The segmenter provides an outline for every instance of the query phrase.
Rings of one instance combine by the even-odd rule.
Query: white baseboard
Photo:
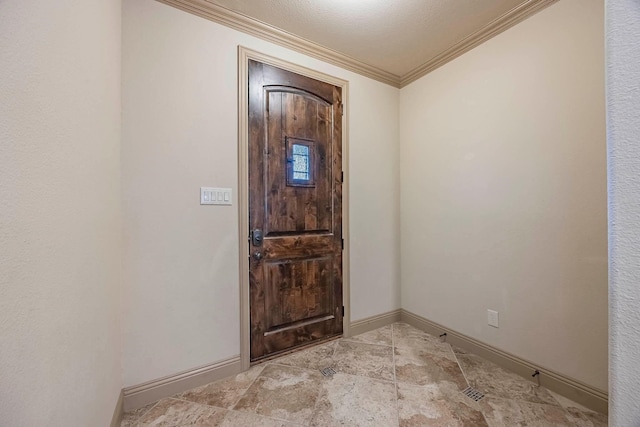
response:
[[[110,422],[110,427],[120,427],[123,416],[124,411],[123,406],[123,391],[120,391],[118,400],[117,400],[112,417],[111,424]]]
[[[163,398],[171,396],[205,384],[237,374],[241,372],[240,356],[235,356],[215,363],[203,366],[133,386],[123,389],[123,410],[128,411],[136,409]]]
[[[400,321],[401,317],[401,309],[397,309],[389,312],[366,318],[350,323],[349,336],[358,335],[373,330],[392,324],[392,323]]]
[[[450,329],[408,311],[401,309],[401,321],[411,325],[423,331],[437,336],[443,333],[447,333],[446,338],[447,342],[484,358],[531,381],[531,376],[537,369],[540,373],[540,384],[546,388],[570,399],[586,407],[604,414],[608,414],[608,393],[590,386],[582,382],[536,364]]]

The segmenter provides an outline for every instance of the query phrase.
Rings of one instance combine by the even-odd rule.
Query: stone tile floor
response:
[[[350,338],[337,340],[257,365],[237,376],[212,383],[151,404],[125,415],[121,426],[254,426],[277,427],[310,426],[475,426],[607,426],[607,418],[536,385],[477,356],[452,347],[438,338],[422,332],[404,323],[394,324]],[[486,394],[478,403],[461,393],[469,385]],[[337,373],[331,377],[324,377],[318,370],[332,366]]]

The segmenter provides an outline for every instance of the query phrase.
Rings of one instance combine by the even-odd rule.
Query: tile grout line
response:
[[[232,409],[228,409],[227,412],[229,413],[248,414],[253,415],[258,418],[265,418],[274,421],[282,422],[287,424],[290,425],[296,426],[307,427],[306,425],[297,423],[290,420],[265,415],[253,412],[238,410]],[[225,417],[226,419],[226,415],[225,413]]]
[[[212,405],[205,403],[196,402],[185,399],[178,397],[172,396],[161,400],[169,399],[172,400],[176,400],[178,401],[205,407],[223,410],[224,411],[231,411],[227,408],[223,408],[219,406]]]
[[[495,400],[508,401],[519,402],[536,405],[543,406],[556,406],[546,403],[541,403],[533,402],[525,400],[517,399],[511,399],[498,396],[495,396],[491,394],[486,394],[483,390],[482,392],[486,395],[484,396]],[[458,355],[452,348],[451,344],[449,344],[453,353],[457,363],[469,387],[472,387],[463,368],[459,360]],[[487,419],[485,413],[482,409],[481,405],[479,405],[480,409],[480,412],[485,420],[486,423],[491,427],[491,423]],[[558,406],[566,412],[566,408],[563,408],[561,404]],[[472,353],[469,354],[481,357]],[[551,396],[556,401],[555,397]]]
[[[367,344],[382,346],[387,347],[393,347],[393,340],[390,345],[377,342],[372,342],[357,340],[353,338],[355,337],[350,337],[348,338],[342,338],[341,340],[349,342]],[[362,335],[376,331],[385,327],[383,325],[383,327],[366,332],[362,334],[356,335],[356,337]],[[393,324],[389,325],[391,329]]]
[[[598,412],[585,407],[575,402],[568,398],[564,398],[566,399],[573,403],[577,406],[571,406],[574,408],[585,414],[602,414]],[[567,410],[570,408],[565,406],[558,398],[558,396],[563,397],[557,393],[547,389],[547,390],[558,404],[564,409]]]
[[[243,414],[249,414],[269,419],[280,422],[285,422],[292,425],[296,425],[298,423],[294,423],[289,420],[279,418],[242,410],[236,410],[235,407],[253,384],[254,384],[262,372],[269,362],[268,362],[261,366],[260,373],[253,379],[234,402],[231,406],[231,408],[222,408],[222,407],[205,403],[196,402],[180,397],[183,393],[181,393],[177,396],[172,396],[165,399],[170,399],[182,401],[193,404],[219,409],[226,411],[225,418],[229,412],[233,412]],[[223,379],[206,384],[202,387],[224,381]],[[152,408],[145,412],[145,415],[159,403],[160,401],[156,402]],[[142,416],[135,420],[138,421]],[[287,365],[279,365],[283,367]]]
[[[447,343],[449,346],[450,350],[454,356],[454,358],[460,370],[464,377],[468,387],[471,387],[471,383],[470,383],[464,370],[458,358],[458,356],[451,346],[451,344]]]
[[[318,406],[320,398],[320,396],[323,390],[322,385],[319,389],[315,400],[313,409],[310,417],[306,424],[306,426],[311,426],[311,424],[316,416],[318,412]],[[329,379],[323,377],[322,381],[329,381]]]
[[[231,410],[234,410],[235,407],[245,395],[246,393],[250,388],[256,381],[263,371],[266,366],[266,364],[261,367],[260,371],[247,387],[239,396],[234,402],[232,406]],[[250,366],[249,371],[251,368]],[[247,371],[244,372],[248,372],[248,369]]]
[[[148,410],[143,412],[142,414],[137,417],[136,417],[134,421],[137,422],[150,412],[151,410],[157,406],[160,401],[161,400],[159,400],[154,403],[153,404]]]
[[[539,405],[554,406],[559,407],[565,409],[555,397],[550,393],[549,394],[553,400],[556,404],[551,403],[547,402],[536,402],[529,400],[504,397],[494,394],[485,392],[484,390],[479,390],[482,392],[488,397],[494,399],[507,400],[517,402],[521,402],[534,404]],[[458,355],[454,350],[454,355],[459,366],[461,371],[465,377],[469,386],[471,387],[471,384],[468,380],[462,365],[459,361]],[[474,353],[460,353],[463,355],[467,355],[471,357],[475,357],[491,364],[496,365],[489,361],[478,355]],[[513,373],[498,366],[498,370],[499,369],[505,372],[510,375],[515,375]],[[542,386],[535,386],[539,389],[542,389],[551,392],[546,387]],[[516,376],[517,381],[522,379]]]
[[[242,392],[239,396],[233,403],[230,408],[222,408],[222,407],[205,403],[196,402],[182,397],[184,394],[195,389],[206,387],[213,384],[220,383],[224,381],[228,380],[233,377],[229,377],[214,381],[192,389],[190,389],[176,395],[170,396],[168,398],[207,406],[226,410],[231,411],[243,396],[246,392],[256,380],[266,365],[263,365],[261,369],[260,373],[256,376]],[[238,374],[232,378],[235,378]],[[160,402],[158,401],[156,404]]]
[[[240,401],[244,396],[249,389],[257,380],[268,365],[273,365],[282,367],[293,368],[298,368],[302,370],[311,370],[294,366],[286,365],[275,363],[271,360],[269,361],[265,361],[260,372],[251,382],[248,387],[244,390],[240,396],[234,404],[232,409],[227,409],[227,411],[245,414],[251,414],[256,416],[265,418],[270,419],[275,421],[284,422],[291,425],[297,425],[303,427],[307,427],[308,425],[302,424],[281,418],[274,417],[261,414],[254,412],[246,411],[235,409],[235,407]]]
[[[399,402],[399,395],[397,378],[396,371],[395,348],[395,323],[391,325],[392,352],[393,368],[394,381],[394,385],[396,394],[396,415],[397,425],[400,426]]]
[[[306,426],[311,426],[311,424],[315,417],[318,411],[318,406],[320,398],[320,394],[322,393],[322,387],[320,387],[315,399],[314,405],[311,416],[307,423],[306,422]],[[338,344],[338,342],[342,340],[342,337],[341,339],[335,340],[333,351],[330,357],[331,361],[331,365],[333,365],[333,359],[337,350]],[[328,381],[330,380],[324,377],[323,376],[322,381]]]
[[[453,346],[449,343],[447,341],[447,345],[448,345],[450,350],[453,355],[456,362],[466,382],[468,387],[472,387],[470,382],[459,360],[458,355],[453,349]],[[476,402],[480,413],[482,417],[487,425],[487,426],[492,427],[492,426],[487,419],[480,403]]]
[[[461,365],[457,355],[453,349],[452,345],[446,341],[443,343],[447,346],[449,353],[454,355],[454,359],[459,368],[459,369],[463,376],[468,387],[472,387]],[[488,421],[483,411],[482,412],[482,407],[478,403],[478,409],[487,426],[492,427],[492,425]],[[436,339],[435,335],[430,334],[425,332],[426,335],[432,336]],[[462,394],[462,389],[458,391]],[[394,341],[394,349],[395,347],[395,339]],[[420,387],[418,384],[416,387]],[[395,337],[395,335],[392,336]],[[394,354],[395,357],[395,351]],[[395,366],[395,361],[394,364]]]
[[[463,376],[464,377],[468,387],[472,387],[463,368],[459,361],[458,356],[451,345],[452,344],[446,343],[449,344],[450,349],[453,354],[456,361]],[[484,419],[487,426],[491,427],[491,425],[487,419],[480,403],[476,402],[483,419]]]
[[[333,359],[337,350],[339,340],[340,341],[342,340],[340,339],[339,339],[335,341],[333,348],[333,352],[332,352],[330,357],[333,364]]]

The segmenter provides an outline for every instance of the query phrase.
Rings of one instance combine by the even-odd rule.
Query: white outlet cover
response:
[[[487,310],[488,316],[488,325],[497,328],[499,328],[499,315],[497,311],[488,309],[490,310]]]

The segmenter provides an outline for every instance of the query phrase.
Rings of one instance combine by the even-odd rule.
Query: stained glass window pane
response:
[[[293,180],[302,180],[306,181],[310,180],[310,164],[309,160],[310,154],[310,150],[309,146],[298,144],[292,144],[293,156]]]

